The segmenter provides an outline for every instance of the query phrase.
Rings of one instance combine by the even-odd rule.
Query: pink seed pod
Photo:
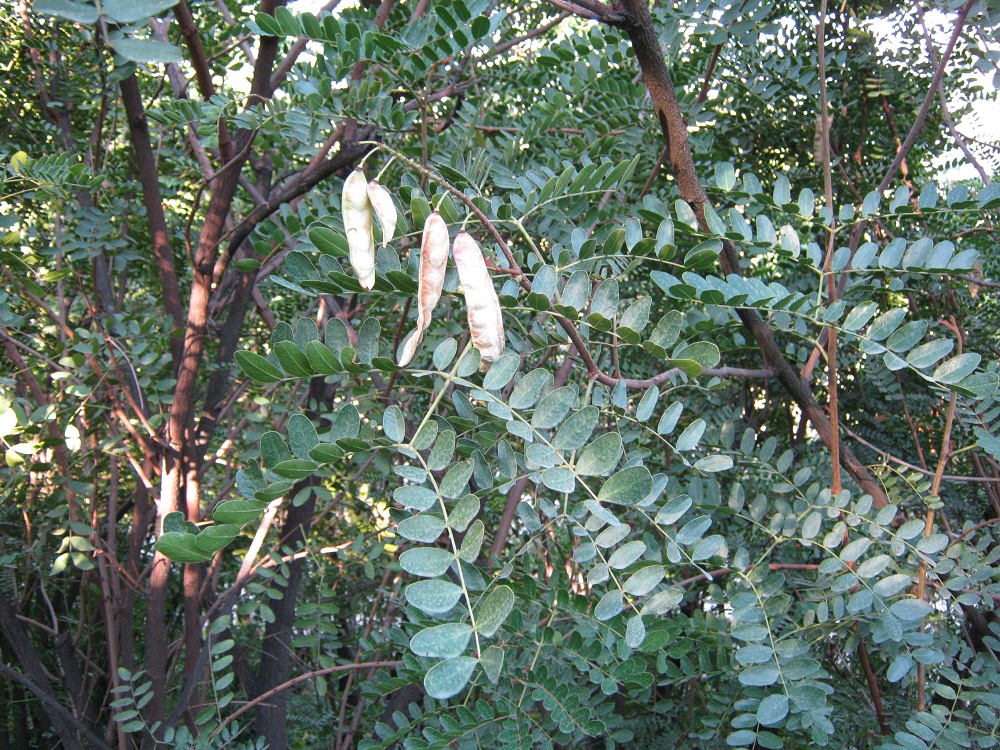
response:
[[[426,220],[422,233],[417,301],[418,305],[417,324],[416,329],[404,340],[399,359],[399,366],[405,366],[412,359],[431,321],[433,312],[441,296],[445,277],[449,247],[449,236],[446,222],[436,210]]]
[[[458,234],[453,245],[453,253],[467,305],[469,327],[474,347],[479,351],[483,363],[494,363],[505,351],[505,335],[500,304],[480,246],[469,234],[463,231]]]
[[[386,245],[393,238],[397,222],[397,211],[389,191],[379,184],[377,180],[372,180],[367,187],[368,197],[373,207],[382,229],[382,245]]]
[[[342,215],[348,241],[350,261],[362,286],[367,289],[372,289],[375,281],[375,248],[373,236],[373,207],[368,192],[368,184],[361,169],[355,169],[345,181],[342,194]]]

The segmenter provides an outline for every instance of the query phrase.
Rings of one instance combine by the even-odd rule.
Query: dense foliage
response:
[[[1000,314],[996,300],[999,135],[969,117],[1000,85],[1000,11],[994,1],[913,5],[621,0],[508,4],[452,0],[285,6],[282,0],[20,0],[0,6],[0,166],[0,343],[0,442],[0,748],[488,748],[529,747],[994,748],[1000,737],[1000,543]],[[432,215],[481,244],[500,308],[502,355],[484,343],[494,298],[449,259],[440,300],[427,318],[417,297],[423,226]],[[394,232],[383,207],[373,228],[374,278],[351,268],[359,216],[341,208],[343,184],[356,167],[388,189],[400,218]],[[399,366],[406,342],[418,342],[412,362]]]

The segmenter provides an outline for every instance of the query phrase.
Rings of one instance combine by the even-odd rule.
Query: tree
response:
[[[0,747],[319,747],[679,747],[993,747],[997,739],[996,520],[1000,518],[996,272],[996,136],[971,137],[965,116],[976,100],[996,97],[998,9],[980,2],[931,7],[730,4],[558,1],[507,6],[462,0],[286,8],[284,2],[23,0],[0,11],[4,42],[2,230],[0,433],[6,454],[0,532]],[[434,288],[431,242],[446,268],[436,306],[420,290]],[[387,191],[372,214],[364,185],[373,178]],[[343,186],[351,176],[359,189],[342,209]]]

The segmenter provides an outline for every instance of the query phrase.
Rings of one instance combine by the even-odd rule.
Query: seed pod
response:
[[[367,182],[361,169],[355,169],[344,183],[342,198],[342,214],[349,247],[350,262],[355,271],[362,286],[367,289],[371,289],[375,281],[375,249],[373,235],[373,207],[368,195]]]
[[[469,234],[463,231],[455,239],[453,247],[454,258],[466,300],[469,327],[474,347],[479,350],[483,363],[494,363],[505,351],[505,335],[500,304],[480,246]]]
[[[367,187],[368,196],[382,229],[382,245],[386,245],[393,238],[397,221],[397,213],[395,205],[388,190],[379,184],[377,180],[372,180]]]
[[[417,300],[418,305],[417,324],[416,329],[405,339],[399,359],[399,366],[405,366],[412,358],[430,324],[433,312],[441,296],[445,277],[449,246],[449,236],[446,222],[436,210],[426,220],[422,235]]]

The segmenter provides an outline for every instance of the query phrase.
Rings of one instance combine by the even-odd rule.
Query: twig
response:
[[[949,459],[951,451],[950,444],[951,433],[955,415],[957,395],[953,390],[950,397],[946,417],[939,458],[930,493],[932,497],[937,497],[939,494],[945,467]],[[918,667],[917,684],[917,710],[923,712],[926,708],[926,667],[921,663]],[[919,571],[916,599],[923,600],[925,596],[927,567],[926,561],[922,561]],[[933,507],[927,510],[924,537],[930,536],[933,529],[935,511]],[[952,316],[952,325],[955,331],[957,342],[956,349],[959,356],[962,352],[962,337]]]
[[[870,663],[866,646],[864,640],[859,640],[858,651],[862,666],[870,691],[880,729],[880,733],[884,736],[889,734],[890,730],[884,712],[883,705],[877,680]]]
[[[879,194],[883,193],[890,185],[907,154],[922,131],[933,100],[936,96],[948,62],[964,26],[967,17],[976,0],[968,0],[957,13],[954,30],[945,49],[942,54],[930,86],[913,124],[907,136],[877,189]]]
[[[837,287],[832,266],[832,261],[835,245],[835,227],[830,150],[830,121],[826,79],[825,46],[825,30],[827,7],[827,0],[822,0],[817,35],[817,46],[820,92],[820,123],[822,147],[822,157],[825,202],[829,212],[824,269],[824,276],[827,283],[828,304],[833,304],[837,298]],[[829,444],[832,474],[831,491],[835,497],[842,491],[841,480],[837,361],[837,330],[831,325],[828,329],[827,346],[828,384],[829,395],[828,407],[831,432]]]
[[[360,663],[336,666],[305,673],[289,680],[265,692],[244,704],[231,715],[223,719],[215,731],[217,732],[229,723],[250,709],[273,696],[298,684],[327,674],[350,670],[386,668],[397,666],[403,662],[397,661],[378,661],[380,662]]]

